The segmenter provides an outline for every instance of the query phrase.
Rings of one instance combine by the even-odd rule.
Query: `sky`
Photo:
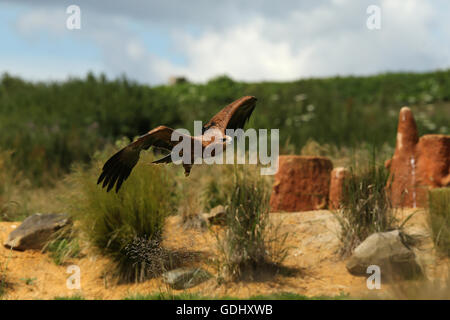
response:
[[[290,0],[217,0],[167,0],[163,1],[141,0],[116,1],[112,0],[13,0],[0,0],[0,74],[7,73],[33,81],[58,81],[73,77],[85,77],[89,70],[95,74],[103,73],[110,79],[122,76],[143,83],[154,85],[166,83],[171,76],[184,76],[195,82],[203,82],[223,74],[240,81],[289,81],[303,78],[342,75],[367,75],[385,72],[406,71],[419,72],[450,68],[450,1],[446,0],[318,0],[314,1]],[[70,15],[66,11],[71,4],[80,7],[80,29],[67,29],[66,22]],[[366,23],[371,14],[366,11],[371,4],[380,7],[380,29],[369,29]]]

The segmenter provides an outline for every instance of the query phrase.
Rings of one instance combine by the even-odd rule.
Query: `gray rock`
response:
[[[367,267],[371,265],[376,265],[380,267],[382,279],[388,279],[397,278],[408,279],[415,278],[422,275],[422,270],[417,262],[413,250],[406,246],[403,239],[404,235],[398,230],[388,232],[376,233],[371,235],[366,239],[355,249],[353,254],[346,265],[347,269],[351,274],[368,276],[367,271]]]
[[[193,268],[189,269],[185,268],[179,268],[163,273],[162,277],[164,282],[168,284],[173,288],[179,290],[191,288],[207,280],[212,277],[208,272],[200,268]]]
[[[204,217],[208,222],[209,224],[216,225],[225,225],[226,223],[226,207],[225,207],[221,205],[214,207],[209,213],[205,214],[204,213]]]
[[[53,233],[71,222],[67,214],[46,214],[36,213],[24,220],[20,226],[9,234],[8,238],[4,244],[5,247],[17,250],[38,249],[38,250],[42,249]]]

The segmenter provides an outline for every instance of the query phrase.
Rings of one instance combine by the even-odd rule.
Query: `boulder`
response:
[[[17,250],[37,249],[38,250],[42,249],[46,243],[55,232],[66,225],[70,224],[70,220],[67,214],[46,214],[36,213],[24,220],[20,226],[10,233],[4,245],[5,247]]]
[[[422,270],[416,260],[416,256],[412,250],[404,244],[403,234],[398,230],[388,232],[374,233],[362,242],[354,251],[346,265],[347,270],[354,275],[367,276],[367,267],[371,265],[376,265],[380,267],[381,275],[382,279],[388,280],[397,278],[404,279],[411,279],[422,275]]]
[[[417,131],[417,127],[411,109],[404,107],[400,110],[398,126],[396,148],[392,159],[386,161],[385,165],[390,171],[390,177],[387,185],[392,203],[396,207],[423,207],[427,205],[427,197],[429,188],[444,187],[450,184],[450,136],[446,135],[427,135],[423,136],[419,139]]]
[[[331,171],[330,181],[329,202],[329,209],[335,210],[340,208],[343,197],[343,187],[344,179],[349,176],[350,171],[347,169],[342,167],[338,167]]]
[[[279,169],[276,175],[270,200],[271,212],[285,211],[290,212],[323,209],[327,207],[330,179],[330,173],[333,167],[332,162],[327,157],[300,156],[291,155],[279,157]]]
[[[180,290],[191,288],[207,280],[212,277],[208,272],[200,268],[180,268],[165,272],[162,276],[164,282],[170,285],[173,289]]]

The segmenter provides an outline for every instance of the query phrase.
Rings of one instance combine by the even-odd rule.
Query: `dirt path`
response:
[[[283,231],[289,232],[287,245],[291,248],[289,256],[285,261],[285,266],[297,270],[296,274],[279,275],[257,282],[228,283],[219,285],[215,278],[187,291],[209,296],[218,296],[229,295],[243,298],[258,294],[265,294],[281,292],[291,292],[311,296],[324,295],[333,296],[345,292],[356,298],[368,294],[365,277],[352,277],[345,268],[345,261],[338,258],[336,251],[339,245],[337,234],[338,227],[331,213],[324,210],[294,213],[270,214],[274,222],[281,221]],[[7,278],[9,287],[3,299],[52,299],[57,296],[68,296],[80,294],[87,299],[120,299],[133,294],[147,294],[161,291],[179,293],[179,291],[172,291],[158,278],[139,284],[115,285],[110,279],[102,277],[108,264],[108,260],[91,252],[79,259],[73,259],[63,266],[56,266],[47,254],[30,251],[22,252],[12,251],[0,246],[0,263],[2,267],[7,263]],[[216,238],[213,234],[217,229],[203,231],[195,230],[186,230],[181,227],[177,216],[168,218],[164,245],[173,249],[186,249],[203,253],[205,257],[213,257],[216,249]],[[67,288],[66,281],[69,276],[66,272],[67,266],[72,264],[79,265],[81,272],[81,291],[77,292]],[[421,252],[421,258],[428,267],[432,275],[438,266],[444,262],[436,261],[428,249],[425,254]],[[411,219],[409,225],[423,233],[425,229],[425,214],[422,210]],[[3,244],[8,234],[18,223],[0,222],[0,240]],[[194,263],[216,274],[214,265],[209,258],[205,258]]]

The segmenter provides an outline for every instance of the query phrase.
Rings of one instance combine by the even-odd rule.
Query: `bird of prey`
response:
[[[117,193],[123,182],[127,179],[136,163],[138,162],[141,150],[147,150],[152,147],[171,151],[180,141],[172,141],[171,137],[175,130],[165,126],[158,126],[125,147],[112,156],[104,165],[101,173],[98,179],[97,184],[103,183],[101,187],[106,188],[108,193],[114,186]],[[189,161],[181,161],[185,171],[185,176],[188,176],[194,162],[194,144],[200,145],[202,151],[213,144],[221,144],[222,148],[233,139],[225,134],[227,129],[242,129],[254,110],[257,99],[252,96],[244,96],[228,105],[211,118],[211,120],[202,127],[202,135],[196,136],[188,136],[184,135],[184,138],[191,139],[191,153]],[[215,141],[214,137],[205,138],[205,135],[211,130],[218,130],[223,138],[219,141]],[[151,162],[154,163],[172,163],[171,153],[161,159]],[[178,137],[183,135],[177,132]],[[214,157],[214,151],[210,154]]]

